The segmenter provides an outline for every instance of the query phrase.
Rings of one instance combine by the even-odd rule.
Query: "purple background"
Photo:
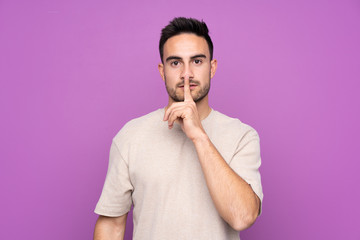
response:
[[[111,139],[127,121],[167,105],[167,94],[157,69],[159,58],[157,47],[161,29],[175,16],[197,17],[208,24],[215,47],[214,57],[218,59],[218,70],[212,82],[210,101],[213,108],[253,126],[260,133],[263,164],[261,168],[264,192],[263,213],[253,227],[241,233],[242,239],[360,239],[359,178],[359,137],[360,23],[360,1],[213,1],[131,1],[24,1],[0,0],[0,101],[1,113],[0,136],[0,168],[1,206],[0,231],[2,239],[91,239],[97,216],[93,211],[102,189],[107,168]],[[132,222],[128,221],[126,239],[131,239]]]

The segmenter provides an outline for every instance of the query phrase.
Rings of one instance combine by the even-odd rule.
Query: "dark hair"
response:
[[[174,36],[178,35],[182,33],[192,33],[198,35],[196,36],[204,37],[207,42],[209,48],[210,56],[210,60],[212,60],[213,56],[213,44],[211,39],[209,35],[209,31],[205,22],[192,18],[178,17],[172,20],[167,26],[163,28],[161,32],[161,36],[159,44],[159,49],[161,61],[163,62],[163,50],[165,42],[170,38]]]

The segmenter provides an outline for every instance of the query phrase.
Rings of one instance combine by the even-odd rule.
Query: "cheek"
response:
[[[174,87],[176,83],[176,77],[174,77],[174,74],[170,72],[171,73],[167,72],[164,72],[165,82],[168,87]]]
[[[170,83],[171,82],[176,82],[179,77],[179,75],[178,71],[174,70],[165,70],[164,73],[165,76],[167,81]]]
[[[208,81],[211,76],[211,72],[209,68],[205,68],[200,70],[197,72],[197,77],[201,79],[201,80]],[[196,75],[195,76],[196,78]]]

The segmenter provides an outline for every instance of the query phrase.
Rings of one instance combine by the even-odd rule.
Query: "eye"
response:
[[[195,58],[194,63],[198,65],[202,63],[202,60],[198,59],[196,59]]]
[[[174,66],[178,66],[180,64],[179,61],[174,61],[170,63],[172,64],[170,65]]]

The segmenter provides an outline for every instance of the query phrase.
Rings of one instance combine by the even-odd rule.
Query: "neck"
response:
[[[200,119],[201,120],[205,119],[210,113],[211,111],[211,109],[208,103],[208,95],[207,95],[200,101],[196,102],[196,104]],[[165,111],[169,108],[174,101],[169,97],[168,105],[165,107]]]

